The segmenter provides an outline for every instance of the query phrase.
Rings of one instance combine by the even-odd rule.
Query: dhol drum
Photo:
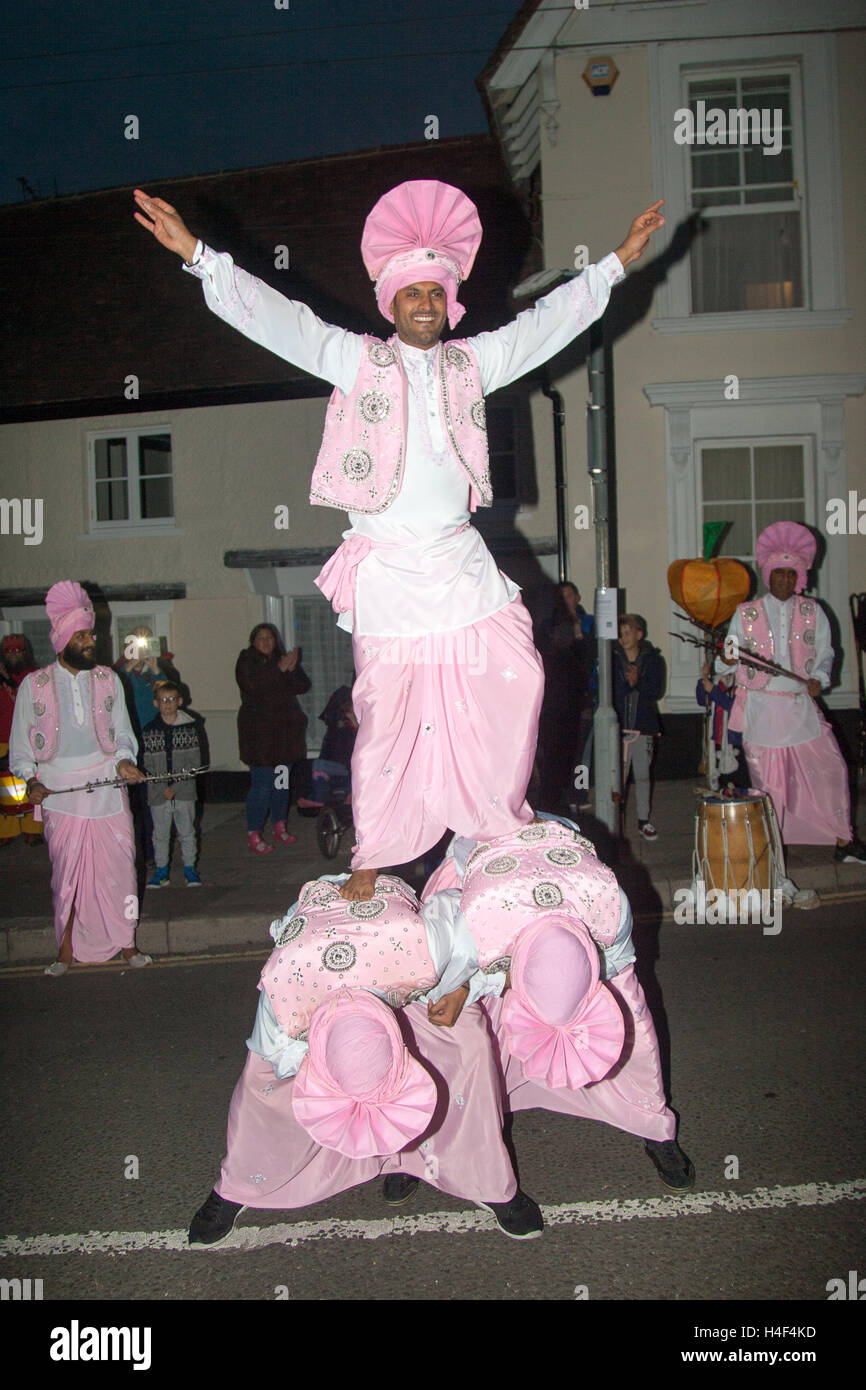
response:
[[[693,869],[695,880],[703,880],[707,891],[773,890],[784,876],[784,863],[777,821],[770,797],[761,793],[752,793],[747,796],[732,799],[716,796],[703,796],[696,817]]]
[[[27,799],[26,782],[16,777],[11,773],[7,772],[0,775],[0,814],[16,817],[32,814],[33,808]]]

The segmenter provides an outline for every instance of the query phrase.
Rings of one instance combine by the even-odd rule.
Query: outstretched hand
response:
[[[191,235],[180,216],[173,207],[162,199],[148,196],[141,189],[136,189],[133,194],[140,211],[134,214],[136,220],[154,235],[161,245],[183,257],[185,261],[190,262],[195,252],[197,239]]]
[[[615,251],[624,268],[642,255],[653,232],[665,224],[665,219],[658,210],[665,200],[661,199],[633,220],[625,242]]]

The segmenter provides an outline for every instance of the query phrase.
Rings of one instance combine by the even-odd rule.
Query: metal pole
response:
[[[599,611],[610,591],[609,480],[607,461],[606,396],[603,325],[597,320],[590,330],[590,353],[588,364],[590,398],[587,405],[587,443],[588,467],[591,481],[596,542],[596,618],[599,702],[593,718],[594,744],[595,816],[604,822],[611,833],[618,831],[619,807],[612,797],[621,787],[620,754],[621,735],[612,699],[611,637],[601,635],[599,628]]]
[[[565,471],[565,412],[563,398],[559,390],[545,383],[542,388],[543,394],[552,402],[553,410],[555,460],[555,490],[558,572],[559,584],[565,583],[568,577],[568,552],[565,504],[566,482]]]

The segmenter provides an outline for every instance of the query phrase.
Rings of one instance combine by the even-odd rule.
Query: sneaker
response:
[[[834,861],[840,863],[855,863],[866,864],[866,846],[858,838],[854,838],[844,846],[836,846],[834,854]]]
[[[639,822],[639,831],[643,838],[649,841],[655,840],[658,836],[658,832],[650,820]]]
[[[275,844],[280,844],[289,845],[297,842],[297,837],[288,832],[285,820],[275,823],[273,830],[273,836]]]
[[[150,955],[140,952],[136,953],[124,961],[125,965],[135,968],[142,968],[153,963],[153,959]]]
[[[160,888],[169,884],[169,870],[167,866],[165,867],[157,867],[152,877],[147,884],[147,888]]]
[[[43,973],[47,976],[54,978],[58,978],[65,974],[69,968],[68,964],[55,960],[53,963],[45,968]]]
[[[420,1179],[401,1173],[394,1173],[386,1176],[383,1185],[382,1194],[385,1201],[388,1205],[397,1206],[404,1204],[413,1196],[420,1183]]]
[[[243,1205],[229,1201],[212,1190],[209,1196],[194,1216],[188,1234],[188,1245],[193,1246],[213,1246],[226,1238],[231,1231],[238,1216],[247,1208]]]
[[[187,887],[193,888],[202,885],[202,881],[195,868],[190,866],[184,866],[184,873]]]
[[[695,1168],[683,1151],[676,1140],[660,1141],[647,1140],[644,1145],[645,1151],[651,1159],[657,1170],[662,1182],[669,1190],[681,1193],[692,1189],[695,1184]]]
[[[533,1239],[541,1235],[544,1227],[543,1219],[539,1206],[527,1195],[519,1189],[509,1203],[492,1203],[476,1202],[476,1206],[493,1214],[501,1231],[511,1238],[521,1240]]]

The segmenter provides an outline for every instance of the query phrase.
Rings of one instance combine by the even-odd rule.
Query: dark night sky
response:
[[[162,179],[422,140],[426,115],[437,114],[441,138],[488,129],[474,81],[520,4],[520,0],[292,0],[289,9],[276,9],[273,0],[131,0],[127,4],[73,0],[3,0],[0,30],[0,129],[2,133],[1,203],[21,200],[21,175],[45,197],[139,182],[153,187]],[[139,118],[140,139],[124,139],[124,120],[131,113]]]

